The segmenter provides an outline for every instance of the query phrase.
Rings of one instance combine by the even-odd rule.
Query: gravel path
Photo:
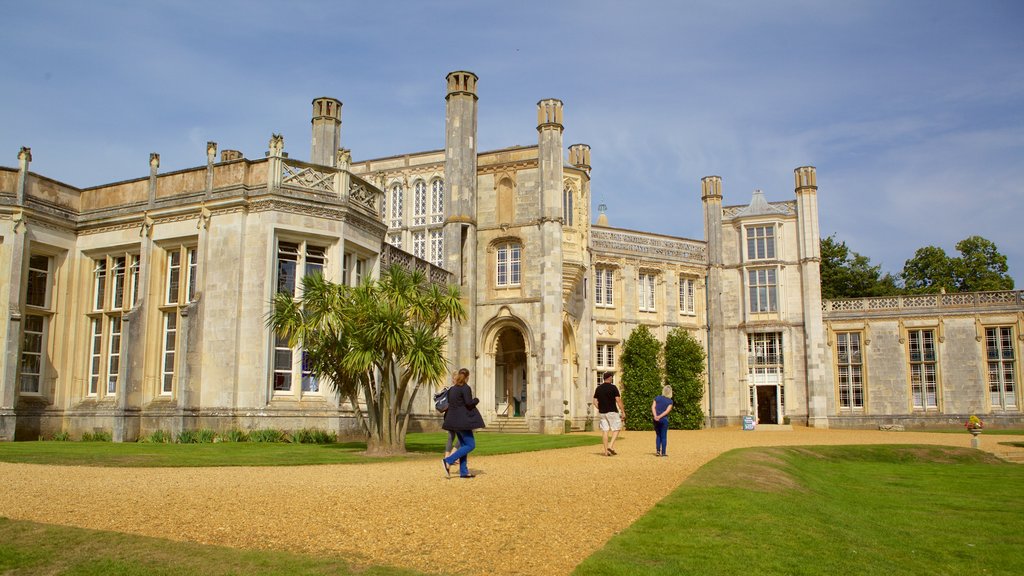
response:
[[[616,533],[634,522],[699,467],[728,449],[751,446],[828,444],[910,443],[970,446],[968,434],[908,433],[796,428],[792,431],[746,432],[734,429],[669,432],[669,458],[655,458],[653,432],[627,432],[617,442],[618,457],[603,457],[600,446],[498,456],[470,457],[470,467],[477,478],[446,480],[438,458],[360,465],[329,465],[297,467],[199,468],[170,469],[69,467],[0,463],[0,516],[233,547],[275,549],[316,554],[339,554],[361,562],[382,563],[434,573],[477,575],[565,575]],[[982,436],[982,448],[999,453],[1015,449],[995,444],[1015,437]],[[450,537],[462,542],[440,548],[437,541]]]

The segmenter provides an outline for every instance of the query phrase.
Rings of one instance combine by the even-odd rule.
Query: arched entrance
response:
[[[529,400],[527,396],[527,358],[525,341],[520,330],[516,327],[508,326],[501,329],[496,341],[495,362],[494,402],[497,416],[521,417],[526,414]]]

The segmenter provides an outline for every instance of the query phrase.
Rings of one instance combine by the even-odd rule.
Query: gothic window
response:
[[[595,305],[601,307],[614,307],[614,292],[613,269],[605,267],[597,267],[595,270]]]
[[[751,260],[773,259],[776,258],[775,242],[775,229],[774,225],[763,225],[761,226],[752,226],[746,228],[747,252],[747,258]]]
[[[992,409],[1003,410],[1016,409],[1017,405],[1016,394],[1015,357],[1013,331],[1011,326],[985,328],[990,402]]]
[[[404,210],[403,212],[404,193],[401,183],[396,183],[391,187],[390,200],[390,228],[398,228],[402,227]]]
[[[427,201],[427,187],[425,182],[419,180],[414,183],[413,225],[423,225],[426,223]]]
[[[162,336],[161,341],[161,367],[160,394],[166,396],[173,395],[178,355],[179,329],[183,319],[181,312],[184,306],[194,300],[196,280],[197,256],[196,248],[185,246],[175,246],[167,248],[166,257],[164,301],[160,307]],[[294,273],[291,277],[291,287],[294,291]]]
[[[93,272],[91,301],[91,310],[87,316],[90,325],[87,395],[95,397],[103,396],[112,397],[118,393],[123,337],[123,314],[134,307],[139,293],[139,275],[140,260],[137,254],[118,253],[93,257]],[[183,254],[189,263],[185,269],[186,280],[184,286],[194,288],[194,275],[195,249],[178,247],[175,253],[178,258],[176,266],[176,278],[181,277],[180,259]],[[176,279],[174,285],[176,291],[180,285]]]
[[[301,277],[317,275],[323,275],[327,267],[327,247],[303,241],[291,241],[279,240],[276,258],[277,277],[275,281],[276,291],[299,299],[302,294],[302,286]],[[309,393],[319,393],[319,381],[310,371],[305,352],[299,347],[291,348],[286,338],[272,332],[271,337],[273,342],[272,391],[274,395],[297,395]],[[348,279],[350,274],[354,276],[353,281],[358,282],[363,261],[354,258],[354,254],[345,254],[343,261],[343,281]],[[350,271],[353,261],[356,265],[356,271]]]
[[[777,280],[777,270],[773,268],[748,269],[749,304],[751,313],[772,313],[778,311]]]
[[[413,254],[418,258],[426,260],[426,232],[421,230],[413,233]]]
[[[397,248],[402,249],[402,238],[400,233],[396,234],[388,234],[388,243],[393,246]]]
[[[915,410],[938,410],[938,394],[935,347],[934,342],[934,330],[928,329],[908,331],[912,405]]]
[[[42,255],[31,255],[29,259],[20,363],[20,393],[28,395],[38,395],[42,393],[47,343],[47,333],[52,312],[50,305],[52,286],[51,270],[52,258]]]
[[[443,231],[439,229],[430,231],[430,257],[429,261],[436,266],[443,267],[444,253]]]
[[[656,288],[656,275],[649,273],[640,273],[638,281],[638,307],[640,311],[653,312],[656,310],[655,294]]]
[[[563,191],[563,221],[565,226],[574,226],[574,218],[573,193],[571,187],[566,186]]]
[[[695,315],[695,303],[694,299],[695,289],[695,284],[696,280],[690,277],[680,276],[679,283],[679,309],[681,314],[690,315]]]
[[[431,195],[430,222],[433,224],[442,223],[444,219],[444,182],[440,179],[434,179],[431,184]]]
[[[521,245],[517,243],[506,243],[497,247],[496,270],[496,285],[499,287],[505,287],[518,286],[520,282]]]
[[[837,332],[836,337],[836,345],[835,350],[836,356],[839,392],[838,397],[840,411],[851,411],[864,410],[864,400],[863,362],[860,332]]]

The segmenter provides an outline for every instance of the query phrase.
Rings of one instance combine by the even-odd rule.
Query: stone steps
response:
[[[494,423],[487,428],[488,431],[492,431],[506,433],[529,433],[525,418],[519,417],[509,417],[499,416]]]

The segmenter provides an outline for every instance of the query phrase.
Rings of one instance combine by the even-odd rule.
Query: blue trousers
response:
[[[444,459],[447,464],[452,465],[457,459],[460,467],[460,476],[466,476],[469,474],[468,463],[468,454],[475,449],[475,439],[472,431],[455,431],[460,445],[458,449],[450,456]]]
[[[662,454],[666,454],[667,440],[667,433],[669,426],[668,418],[666,417],[659,421],[654,421],[654,427],[656,434],[656,452]]]

